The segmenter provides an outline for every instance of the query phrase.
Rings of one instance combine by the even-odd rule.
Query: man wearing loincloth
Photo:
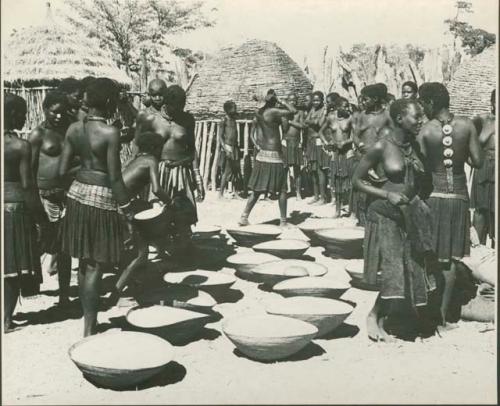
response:
[[[236,104],[232,101],[226,101],[223,106],[225,114],[219,134],[218,134],[221,147],[221,162],[222,176],[220,188],[219,197],[223,197],[225,188],[228,181],[232,180],[235,191],[243,188],[243,182],[240,165],[240,153],[238,143],[238,135],[236,118],[237,112]]]
[[[256,121],[262,135],[262,142],[259,148],[248,187],[252,192],[249,197],[246,206],[240,219],[239,224],[243,226],[249,224],[248,218],[259,197],[262,193],[271,194],[279,194],[280,226],[286,226],[287,187],[286,182],[287,171],[283,162],[279,129],[282,122],[282,117],[288,116],[292,116],[296,113],[296,109],[285,102],[280,102],[275,93],[271,88],[267,93],[264,106],[259,109],[256,115]]]
[[[470,251],[470,225],[469,202],[464,164],[468,161],[474,168],[479,168],[482,162],[481,147],[473,122],[467,118],[455,116],[449,111],[450,98],[446,88],[442,83],[432,82],[421,85],[419,89],[419,99],[429,120],[422,128],[418,138],[421,150],[427,161],[427,170],[432,176],[432,183],[433,189],[427,201],[433,216],[433,247],[440,265],[440,298],[440,324],[446,327],[449,316],[448,312],[456,279],[456,262],[469,255]]]
[[[474,170],[471,194],[471,206],[474,210],[473,225],[478,235],[480,243],[485,245],[488,233],[492,241],[494,247],[495,231],[495,151],[496,141],[495,133],[496,111],[495,89],[491,94],[491,114],[485,115],[474,119],[479,136],[479,141],[483,150],[484,161],[481,168]]]
[[[336,102],[335,108],[330,111],[328,115],[325,123],[320,130],[319,134],[325,144],[329,143],[326,148],[332,152],[330,166],[330,171],[331,189],[335,192],[336,210],[335,217],[340,217],[342,205],[350,198],[350,194],[352,189],[351,184],[352,172],[352,158],[353,158],[351,133],[352,127],[352,117],[348,100],[344,98],[339,98]],[[325,135],[326,129],[329,129],[331,135],[329,141]]]

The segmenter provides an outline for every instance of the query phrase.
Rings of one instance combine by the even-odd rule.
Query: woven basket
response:
[[[364,276],[364,261],[362,260],[350,260],[345,266],[345,271],[350,275],[351,279],[362,280]]]
[[[298,225],[298,228],[310,239],[312,244],[316,245],[320,240],[316,237],[315,231],[340,228],[351,227],[355,227],[355,222],[350,219],[344,219],[322,218],[310,218]]]
[[[329,270],[323,265],[315,262],[302,260],[290,259],[286,259],[275,262],[267,263],[254,267],[252,272],[255,281],[266,284],[271,286],[282,281],[293,278],[299,278],[304,276],[317,277],[325,275]]]
[[[91,381],[101,386],[116,389],[133,387],[159,373],[173,358],[173,348],[167,341],[153,335],[135,332],[124,332],[120,331],[101,334],[88,337],[71,346],[68,352],[70,358],[86,377]],[[94,359],[90,359],[82,353],[85,346],[98,344],[98,347],[106,348],[106,355],[116,359],[124,360],[124,355],[137,354],[137,364],[127,366],[125,362],[123,367],[109,367],[102,365],[102,360],[96,363]],[[144,351],[155,354],[154,362],[144,362]],[[144,367],[138,367],[140,363],[144,363]],[[105,345],[110,342],[114,345]]]
[[[203,290],[211,295],[216,296],[230,288],[236,282],[236,277],[218,272],[202,270],[197,270],[195,271],[180,272],[172,273],[168,273],[164,275],[164,281],[168,283],[175,284],[186,285]]]
[[[310,243],[301,240],[291,239],[279,239],[281,240],[276,240],[260,243],[253,246],[253,249],[257,252],[267,253],[284,259],[297,259],[303,256],[303,254],[310,248]]]
[[[351,314],[354,308],[350,305],[344,302],[332,299],[313,297],[300,297],[298,296],[289,298],[277,300],[266,306],[266,311],[270,314],[278,315],[295,318],[315,325],[318,329],[317,337],[321,337],[331,332],[343,323],[346,318]]]
[[[194,239],[203,239],[210,238],[216,236],[217,236],[221,233],[221,229],[219,226],[201,225],[197,225],[192,229]]]
[[[238,245],[242,246],[251,247],[256,244],[263,242],[269,241],[277,238],[282,232],[282,231],[278,226],[261,224],[262,225],[253,225],[247,226],[231,229],[226,230],[229,235],[235,240]]]
[[[223,332],[236,347],[244,354],[252,359],[266,361],[285,359],[301,350],[316,336],[318,329],[314,326],[308,323],[288,317],[269,315],[262,316],[248,316],[226,321],[223,325]]]
[[[336,299],[340,298],[350,287],[347,283],[328,278],[318,277],[320,278],[310,277],[302,277],[283,281],[273,286],[273,290],[285,297],[300,296],[309,296]]]
[[[360,227],[354,227],[356,228],[340,229],[331,229],[315,231],[315,233],[320,241],[320,244],[325,247],[325,254],[331,258],[350,259],[363,259],[363,251],[364,229]]]
[[[241,253],[228,257],[226,261],[233,267],[236,269],[236,276],[251,281],[256,281],[256,280],[253,274],[253,270],[255,267],[264,263],[275,262],[280,260],[280,258],[269,254],[263,253],[259,253],[253,251],[249,252]]]

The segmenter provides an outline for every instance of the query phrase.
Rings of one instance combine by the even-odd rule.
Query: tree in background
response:
[[[182,33],[192,31],[198,28],[213,26],[216,21],[212,18],[215,8],[207,9],[205,1],[165,0],[67,0],[75,14],[66,16],[70,23],[88,31],[90,36],[98,38],[102,46],[108,48],[113,54],[119,66],[123,66],[128,73],[139,65],[142,66],[142,77],[148,70],[145,64],[159,70],[168,71],[165,67],[170,62],[166,59],[176,48],[173,44],[173,36]]]

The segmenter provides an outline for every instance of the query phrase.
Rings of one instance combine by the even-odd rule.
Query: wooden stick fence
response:
[[[215,191],[217,186],[217,175],[221,156],[220,152],[221,148],[219,137],[220,132],[222,129],[222,120],[201,120],[196,122],[195,131],[195,145],[198,152],[200,172],[204,180],[205,189]],[[244,157],[250,154],[250,139],[252,120],[237,120],[237,126],[239,145]],[[243,174],[246,169],[244,165],[244,159],[241,160]]]

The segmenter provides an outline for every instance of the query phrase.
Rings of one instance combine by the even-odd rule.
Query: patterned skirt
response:
[[[471,192],[471,208],[485,210],[491,213],[495,213],[495,161],[494,152],[487,155],[482,167],[474,170]]]
[[[60,247],[59,230],[61,221],[65,213],[66,199],[66,193],[64,189],[58,188],[54,188],[50,189],[39,189],[39,193],[42,204],[50,222],[44,232],[44,239],[41,243],[40,247],[41,251],[49,254],[55,254],[60,252],[61,246]]]
[[[330,176],[331,188],[337,193],[342,193],[349,192],[352,187],[353,158],[347,157],[347,153],[340,153],[336,150],[330,162]]]
[[[287,172],[280,153],[276,151],[271,151],[261,150],[257,155],[248,185],[249,189],[255,192],[263,192],[272,194],[276,194],[282,192],[286,192],[287,188]]]
[[[160,184],[162,188],[169,196],[171,200],[173,221],[177,227],[188,227],[198,222],[196,202],[194,191],[196,190],[196,186],[191,165],[173,166],[169,165],[167,161],[160,161],[159,167],[160,177]]]
[[[124,226],[121,216],[118,211],[118,205],[114,199],[111,188],[83,183],[75,180],[68,191],[66,213],[62,221],[60,231],[62,247],[63,252],[68,253],[71,257],[93,261],[100,263],[118,263],[120,259],[124,240]]]
[[[316,137],[308,139],[306,153],[307,158],[313,170],[324,169],[329,169],[330,165],[331,157],[324,149],[320,139]]]
[[[452,259],[459,260],[470,254],[470,223],[469,202],[465,174],[457,175],[453,175],[453,193],[447,192],[446,185],[446,174],[432,174],[433,180],[433,191],[427,201],[433,216],[433,229],[432,240],[435,254],[440,262],[450,262]]]
[[[286,140],[286,146],[283,146],[282,150],[283,152],[283,159],[284,163],[288,166],[297,165],[299,166],[303,164],[303,153],[302,148],[300,148],[297,142]]]

